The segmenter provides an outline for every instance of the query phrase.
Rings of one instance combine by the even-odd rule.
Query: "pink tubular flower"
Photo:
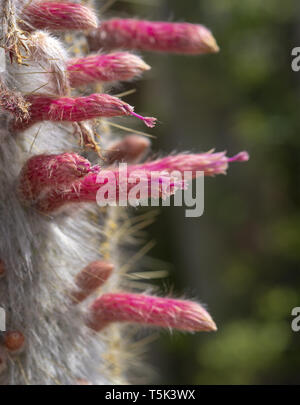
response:
[[[115,162],[122,162],[122,161],[126,162],[133,163],[141,159],[145,154],[150,147],[150,141],[143,136],[135,135],[128,135],[118,142],[113,145],[107,152],[105,157],[108,164],[112,164]]]
[[[29,126],[37,122],[45,120],[56,121],[63,121],[78,122],[101,117],[134,116],[144,121],[147,126],[151,128],[155,126],[156,118],[143,117],[135,113],[133,107],[116,97],[111,96],[107,94],[92,94],[88,96],[74,98],[66,97],[56,98],[34,95],[27,96],[26,99],[30,104],[29,110],[30,118],[26,122],[26,120],[15,122],[15,129],[25,129]]]
[[[34,156],[27,161],[20,174],[19,179],[18,193],[21,201],[27,205],[32,205],[41,212],[48,213],[52,212],[69,203],[96,202],[98,192],[101,188],[106,186],[109,181],[106,170],[100,171],[100,166],[91,166],[90,162],[82,157],[74,153],[67,153],[56,155],[44,155]],[[156,193],[159,197],[166,197],[173,194],[177,189],[185,187],[183,182],[172,178],[170,175],[157,172],[144,171],[142,190],[148,198],[152,190],[154,181],[157,188]],[[116,194],[113,197],[113,201],[127,201],[128,194],[136,184],[134,181],[130,182],[130,177],[133,172],[137,173],[135,166],[129,166],[125,171],[114,168],[108,172],[113,177]],[[105,202],[111,202],[108,197]]]
[[[102,197],[107,203],[116,202],[124,202],[133,188],[138,184],[135,180],[143,181],[140,193],[145,193],[145,198],[149,199],[150,195],[164,198],[174,194],[176,190],[185,188],[185,182],[171,172],[191,171],[195,178],[198,170],[209,176],[226,172],[228,162],[237,161],[244,161],[249,159],[247,152],[242,152],[232,158],[227,158],[224,152],[221,153],[210,153],[194,155],[176,155],[138,165],[129,165],[125,170],[113,167],[108,170],[100,170],[100,166],[91,166],[89,161],[74,153],[68,153],[56,155],[41,155],[32,157],[25,165],[21,172],[19,182],[19,197],[26,204],[32,205],[42,212],[47,213],[52,212],[69,203],[82,202],[96,202],[102,187],[105,191]],[[108,190],[104,187],[109,184],[114,187],[115,193],[111,196],[107,197]],[[114,183],[110,184],[111,178]]]
[[[68,61],[67,67],[69,74],[70,83],[72,87],[76,87],[96,82],[128,81],[141,75],[143,71],[149,70],[150,66],[145,63],[141,58],[128,52],[117,52],[117,53],[93,55],[85,57],[72,59]]]
[[[101,23],[103,24],[90,34],[89,39],[90,46],[92,50],[104,49],[108,50],[117,49],[133,49],[145,51],[157,51],[186,54],[201,54],[218,52],[219,48],[213,36],[209,30],[202,25],[186,23],[154,22],[142,20],[130,19],[112,19]]]
[[[128,322],[162,327],[167,328],[173,328],[184,331],[214,331],[217,329],[215,324],[211,317],[203,307],[197,303],[189,301],[158,297],[141,294],[123,293],[112,293],[108,294],[104,294],[93,303],[90,309],[90,314],[89,325],[93,330],[98,331],[113,322]]]
[[[98,24],[97,18],[92,10],[84,6],[77,3],[63,2],[57,2],[51,1],[47,2],[37,1],[30,4],[24,8],[22,16],[27,30],[31,28],[35,29],[62,30],[87,30],[96,28]]]
[[[131,166],[131,170],[163,171],[170,173],[174,171],[178,171],[182,173],[185,171],[191,171],[194,178],[196,175],[196,171],[201,171],[207,176],[213,176],[219,174],[225,174],[228,167],[228,163],[231,162],[240,161],[240,162],[249,160],[249,156],[247,152],[244,151],[231,158],[226,157],[225,152],[215,153],[211,152],[196,154],[182,154],[167,156],[167,157],[144,163],[139,165]]]
[[[75,281],[78,288],[77,290],[71,293],[73,301],[77,303],[82,301],[98,289],[109,277],[114,267],[110,262],[100,261],[94,261],[84,268],[81,272],[77,274]]]

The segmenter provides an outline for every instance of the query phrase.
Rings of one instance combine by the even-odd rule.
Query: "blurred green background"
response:
[[[157,222],[149,228],[150,238],[156,239],[157,244],[150,254],[167,265],[171,277],[161,282],[160,290],[167,294],[171,288],[174,296],[198,297],[207,305],[219,328],[216,333],[189,335],[164,333],[150,350],[149,362],[157,371],[152,382],[164,384],[295,384],[300,382],[300,332],[296,333],[291,330],[291,309],[300,305],[300,234],[299,192],[300,118],[299,108],[300,92],[300,74],[291,70],[291,49],[300,45],[300,5],[298,0],[188,0],[116,1],[107,15],[136,16],[149,19],[202,23],[212,30],[221,49],[220,54],[195,57],[144,53],[144,58],[153,68],[142,81],[127,86],[137,88],[137,93],[125,99],[140,111],[158,117],[161,123],[152,132],[157,138],[153,143],[153,150],[169,153],[174,150],[200,152],[215,148],[219,151],[227,150],[230,155],[246,149],[251,155],[250,162],[231,164],[227,176],[205,179],[205,212],[201,218],[185,218],[183,208],[162,208]]]

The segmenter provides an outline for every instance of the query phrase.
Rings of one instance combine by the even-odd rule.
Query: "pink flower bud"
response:
[[[102,23],[97,29],[90,34],[89,39],[90,46],[92,50],[105,49],[105,50],[120,49],[133,49],[145,51],[157,51],[186,54],[201,54],[218,52],[219,48],[213,36],[209,30],[202,25],[186,23],[154,22],[133,19],[111,19]]]
[[[97,18],[92,10],[87,7],[77,3],[63,2],[56,2],[52,1],[46,2],[40,1],[36,1],[24,7],[22,18],[25,22],[25,26],[26,30],[33,28],[33,29],[58,30],[87,30],[95,28],[98,26]]]
[[[184,331],[216,331],[216,326],[210,315],[202,306],[197,303],[189,301],[158,297],[141,294],[121,293],[112,293],[103,295],[94,302],[90,309],[90,315],[89,326],[96,331],[100,330],[113,322],[127,322],[136,323],[144,325],[152,325],[167,328],[173,328]]]
[[[5,333],[4,341],[4,345],[8,352],[12,354],[19,354],[23,351],[25,344],[25,338],[23,334],[19,331],[10,331]]]
[[[55,98],[33,95],[25,97],[30,104],[29,111],[30,117],[26,122],[26,120],[15,122],[15,129],[24,129],[37,122],[45,120],[56,121],[63,121],[78,122],[101,117],[134,116],[144,121],[147,126],[151,128],[155,126],[156,118],[143,117],[135,113],[133,107],[116,97],[111,96],[107,94],[92,94],[88,96],[73,98],[67,97]]]
[[[131,169],[153,171],[165,171],[170,173],[173,171],[178,171],[182,173],[185,171],[191,171],[194,178],[196,175],[196,171],[202,171],[207,176],[213,176],[217,174],[225,174],[228,167],[228,162],[240,161],[240,162],[249,160],[249,156],[247,152],[241,152],[237,155],[231,158],[226,157],[225,152],[214,153],[209,151],[208,153],[192,154],[185,154],[171,155],[157,160],[144,163],[139,165],[131,166]]]
[[[70,83],[72,87],[76,87],[96,82],[104,82],[127,81],[139,76],[145,71],[150,69],[150,66],[145,63],[141,58],[136,55],[126,52],[97,55],[92,55],[85,57],[72,59],[68,61],[67,67],[69,74]]]
[[[150,141],[143,136],[135,135],[128,135],[123,139],[112,146],[106,154],[105,158],[106,158],[108,164],[113,164],[114,162],[118,162],[125,161],[123,162],[133,163],[141,159],[146,153],[150,146]]]
[[[44,197],[49,191],[64,192],[72,187],[74,182],[85,175],[98,169],[98,166],[92,167],[89,161],[74,153],[63,153],[65,154],[53,155],[37,155],[28,160],[20,173],[19,194],[24,202],[34,204]]]
[[[104,261],[94,261],[84,268],[81,272],[77,274],[75,281],[78,288],[77,290],[71,293],[73,300],[77,303],[82,301],[98,289],[109,277],[114,267],[113,265]]]

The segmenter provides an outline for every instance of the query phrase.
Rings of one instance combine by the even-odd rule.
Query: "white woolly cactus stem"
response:
[[[212,34],[204,26],[188,24],[156,23],[133,20],[111,20],[99,27],[95,13],[89,8],[72,2],[36,1],[28,4],[15,0],[4,0],[0,3],[2,22],[2,46],[7,55],[6,69],[0,76],[0,213],[0,307],[5,309],[7,316],[7,330],[0,342],[0,384],[113,384],[129,382],[126,361],[126,340],[122,323],[170,328],[193,332],[217,330],[213,320],[204,308],[195,302],[138,294],[132,291],[124,279],[124,267],[120,257],[120,248],[130,240],[129,233],[120,232],[127,220],[125,209],[120,207],[108,207],[103,210],[96,207],[96,194],[100,187],[96,180],[103,168],[110,166],[116,172],[115,162],[124,161],[129,163],[129,172],[137,169],[145,169],[149,179],[153,170],[163,169],[166,174],[157,174],[160,184],[159,195],[164,197],[161,187],[164,181],[172,179],[173,183],[168,195],[183,185],[170,175],[174,168],[182,173],[186,168],[195,172],[200,170],[209,175],[224,173],[230,161],[247,161],[248,155],[244,152],[232,158],[227,158],[224,153],[210,153],[194,155],[178,155],[144,163],[140,162],[150,146],[146,139],[134,135],[114,142],[109,131],[101,134],[101,149],[95,140],[93,129],[94,119],[118,116],[131,116],[141,119],[151,128],[156,119],[139,116],[133,108],[119,99],[102,93],[80,96],[73,96],[70,81],[73,86],[94,85],[99,82],[130,80],[149,68],[138,56],[123,51],[105,55],[76,55],[76,59],[70,59],[60,41],[44,30],[63,31],[90,31],[89,40],[92,47],[97,49],[103,43],[107,49],[132,49],[197,54],[217,52],[218,48]],[[83,157],[83,153],[89,156],[93,163]]]
[[[108,291],[118,291],[122,284],[123,274],[119,271],[122,265],[121,258],[121,243],[118,235],[118,231],[124,221],[124,209],[117,207],[107,207],[104,221],[103,234],[104,238],[100,246],[100,250],[104,259],[112,263],[116,271],[112,275],[104,287],[103,292]],[[124,352],[126,345],[126,335],[122,335],[122,329],[123,328],[116,324],[104,331],[103,336],[106,342],[106,352],[104,356],[104,360],[106,363],[106,372],[112,381],[116,381],[117,384],[127,384],[128,380],[127,371],[128,367],[124,361]]]
[[[1,353],[6,353],[6,366],[0,377],[3,384],[75,384],[78,378],[88,378],[94,383],[103,383],[107,382],[98,371],[101,366],[101,353],[103,349],[103,343],[98,341],[85,325],[83,308],[73,304],[67,293],[76,287],[73,277],[89,262],[98,258],[90,241],[98,232],[97,227],[87,221],[86,213],[80,213],[76,219],[65,217],[55,221],[23,206],[19,201],[16,191],[16,181],[22,166],[30,155],[51,150],[63,151],[67,148],[72,148],[72,138],[62,125],[53,127],[46,123],[33,127],[24,134],[10,130],[9,117],[3,111],[1,119],[2,124],[1,133],[1,234],[6,236],[1,238],[0,254],[5,270],[5,275],[1,281],[1,305],[7,312],[7,332],[2,343]],[[3,82],[13,91],[17,89],[24,94],[36,92],[50,96],[68,95],[68,82],[65,71],[66,54],[59,42],[48,34],[41,32],[34,32],[26,36],[26,65],[7,63],[7,71],[2,77]],[[22,354],[17,350],[12,350],[12,346],[16,346],[18,333],[24,337]],[[17,92],[18,97],[15,101],[16,106],[25,106]]]

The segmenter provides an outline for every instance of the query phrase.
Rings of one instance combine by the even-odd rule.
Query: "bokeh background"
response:
[[[162,292],[177,296],[198,297],[207,305],[219,328],[217,333],[188,335],[178,333],[161,335],[148,352],[148,361],[155,372],[151,378],[154,383],[169,384],[295,384],[300,382],[300,332],[296,333],[291,330],[291,309],[300,305],[300,274],[299,270],[300,248],[299,178],[300,126],[300,74],[291,70],[291,50],[300,44],[300,5],[298,0],[156,0],[115,1],[106,15],[136,16],[149,19],[202,23],[212,30],[221,49],[220,54],[194,57],[144,53],[144,58],[153,68],[142,81],[124,86],[124,90],[135,87],[138,91],[125,99],[140,111],[158,117],[161,123],[151,132],[156,138],[153,142],[153,149],[167,153],[177,150],[191,151],[226,150],[231,155],[246,149],[252,158],[249,162],[232,164],[227,175],[205,179],[205,212],[201,218],[185,218],[183,208],[162,208],[156,222],[148,229],[149,239],[155,239],[157,243],[150,255],[156,259],[156,268],[168,271],[168,278],[155,281]]]

